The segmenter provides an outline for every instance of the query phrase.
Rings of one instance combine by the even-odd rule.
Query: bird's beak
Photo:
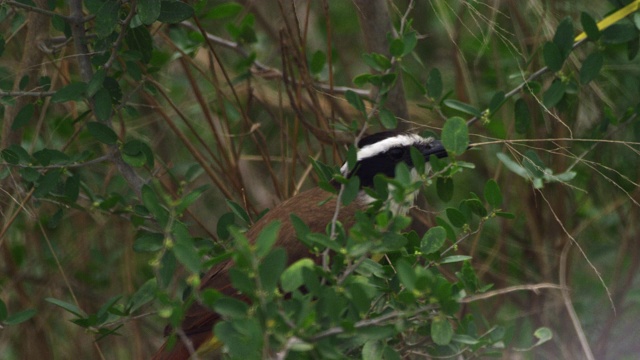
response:
[[[441,142],[442,141],[436,140],[431,141],[428,145],[423,147],[420,149],[425,159],[428,160],[431,155],[434,155],[439,158],[443,158],[448,156],[448,155],[444,147]]]

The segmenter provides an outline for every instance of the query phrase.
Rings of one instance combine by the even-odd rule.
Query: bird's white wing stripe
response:
[[[424,138],[415,134],[401,134],[387,138],[372,144],[367,145],[357,151],[357,161],[364,159],[383,153],[393,148],[398,147],[423,144],[427,144],[433,140],[433,138]],[[348,164],[345,162],[341,168],[341,173],[346,176]]]

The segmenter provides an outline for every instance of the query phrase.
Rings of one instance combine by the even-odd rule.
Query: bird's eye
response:
[[[395,160],[399,160],[403,158],[404,156],[404,150],[401,148],[393,148],[388,151],[388,155],[393,159]]]

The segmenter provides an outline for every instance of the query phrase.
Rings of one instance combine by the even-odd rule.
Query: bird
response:
[[[357,143],[356,163],[351,168],[346,161],[340,169],[341,175],[349,179],[356,176],[360,179],[360,189],[354,201],[341,207],[338,213],[338,219],[347,229],[354,224],[356,212],[365,210],[376,200],[365,192],[365,188],[371,188],[374,184],[374,177],[379,174],[393,179],[398,163],[405,163],[411,170],[412,177],[419,176],[413,164],[410,148],[415,147],[424,158],[427,165],[431,155],[441,158],[448,156],[442,142],[432,137],[425,137],[409,132],[383,131],[362,137]],[[337,195],[326,201],[330,193],[318,186],[291,197],[270,210],[252,226],[244,235],[253,243],[262,230],[273,221],[280,221],[281,226],[275,246],[285,248],[287,255],[287,260],[289,265],[301,259],[314,257],[304,243],[298,240],[289,214],[294,214],[304,222],[312,232],[324,232],[328,224],[332,222],[336,209]],[[201,347],[218,348],[223,345],[213,335],[212,328],[221,319],[220,315],[196,301],[186,312],[181,328],[183,337],[170,349],[165,342],[155,355],[153,360],[178,360],[189,359],[192,351],[197,350]],[[230,259],[213,267],[201,278],[200,289],[212,288],[227,296],[249,301],[233,288],[228,274],[234,262]],[[416,193],[411,193],[404,204],[390,204],[390,210],[397,214],[404,214],[412,204]],[[166,336],[172,330],[168,328],[164,330]],[[336,181],[333,185],[337,190],[340,186]],[[184,338],[184,334],[189,339],[190,345]],[[319,263],[319,257],[313,260]],[[393,202],[390,198],[387,202]]]

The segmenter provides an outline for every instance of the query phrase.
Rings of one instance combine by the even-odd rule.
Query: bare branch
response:
[[[552,289],[563,290],[566,288],[558,284],[547,283],[542,283],[536,284],[517,285],[501,289],[486,292],[481,294],[473,295],[463,298],[458,301],[461,303],[469,303],[481,300],[489,299],[489,298],[497,296],[506,294],[511,292],[527,290],[532,291],[537,294],[541,289]]]

